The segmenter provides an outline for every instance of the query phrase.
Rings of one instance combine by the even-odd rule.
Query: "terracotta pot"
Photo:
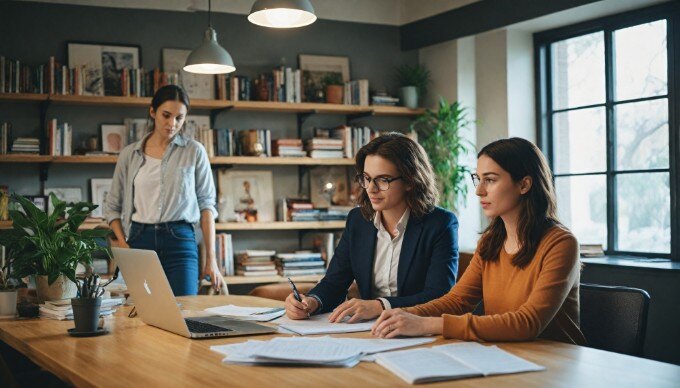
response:
[[[38,302],[41,303],[45,301],[50,301],[74,298],[77,294],[77,285],[74,283],[64,275],[59,276],[52,285],[48,285],[48,277],[44,275],[36,276],[36,285]]]
[[[343,98],[344,86],[340,85],[327,85],[326,88],[326,102],[334,104],[343,104]]]

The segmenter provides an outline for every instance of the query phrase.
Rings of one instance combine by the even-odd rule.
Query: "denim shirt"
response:
[[[216,202],[216,191],[210,164],[205,148],[197,141],[176,134],[164,154],[161,163],[161,178],[159,204],[160,222],[184,221],[194,224],[200,222],[200,211],[208,209],[217,217]],[[107,195],[104,207],[104,214],[109,224],[116,219],[120,219],[126,236],[128,236],[134,211],[134,196],[144,194],[134,192],[134,179],[146,160],[143,146],[151,134],[147,134],[142,140],[125,147],[120,153],[115,169],[111,188]]]

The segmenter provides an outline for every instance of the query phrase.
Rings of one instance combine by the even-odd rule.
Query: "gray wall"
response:
[[[0,54],[34,65],[46,63],[52,54],[60,64],[67,64],[66,41],[82,41],[104,43],[135,44],[141,47],[142,64],[145,69],[162,68],[162,48],[194,48],[200,43],[207,24],[207,13],[138,10],[4,1],[0,3],[0,13],[3,21],[0,25]],[[401,52],[398,27],[320,20],[308,27],[291,30],[277,30],[258,27],[248,22],[245,15],[213,14],[212,20],[220,42],[233,56],[239,74],[252,76],[270,70],[284,61],[288,66],[297,67],[297,54],[337,55],[350,57],[351,78],[368,78],[372,88],[385,88],[395,92],[394,68],[402,63],[417,64],[417,51]],[[146,108],[99,107],[51,105],[47,117],[70,123],[74,128],[74,147],[91,135],[97,134],[101,123],[121,123],[125,117],[141,118],[146,116]],[[297,136],[295,114],[236,112],[224,112],[217,117],[214,127],[229,127],[238,129],[263,128],[272,129],[272,138]],[[89,198],[89,178],[105,178],[113,176],[113,165],[55,165],[50,166],[45,187],[81,187],[84,198]],[[5,164],[0,166],[0,185],[9,185],[11,191],[27,195],[38,195],[40,190],[37,164]],[[9,121],[14,125],[14,135],[39,135],[38,104],[0,102],[0,122]],[[297,232],[238,232],[235,237],[235,248],[270,248],[290,250],[297,247]],[[274,167],[274,199],[298,193],[298,168],[294,166]],[[405,130],[409,119],[387,118],[366,118],[356,122],[384,130]],[[312,116],[306,123],[303,138],[310,137],[312,126],[336,126],[345,122],[344,115]],[[191,114],[209,114],[209,111],[192,111]]]
[[[677,299],[680,295],[680,271],[634,268],[605,265],[586,264],[581,276],[581,282],[617,286],[626,286],[645,289],[651,296],[644,350],[644,357],[671,363],[680,364],[680,304]]]

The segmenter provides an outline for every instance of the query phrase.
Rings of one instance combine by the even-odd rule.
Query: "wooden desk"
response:
[[[377,364],[363,362],[353,368],[263,367],[227,365],[221,362],[222,356],[209,350],[211,345],[239,342],[249,339],[269,339],[271,335],[226,339],[192,340],[143,324],[139,318],[127,318],[129,307],[119,310],[109,321],[111,333],[105,336],[89,338],[71,338],[66,332],[74,323],[49,320],[0,321],[0,339],[65,381],[78,386],[242,386],[250,388],[268,386],[303,386],[316,387],[339,386],[409,386],[400,379]],[[547,371],[436,383],[428,386],[453,385],[466,387],[493,386],[545,386],[592,387],[613,386],[677,387],[680,382],[680,366],[549,341],[536,341],[521,343],[501,343],[500,347],[514,354],[547,367]],[[180,298],[186,308],[197,310],[212,306],[232,303],[251,306],[281,306],[282,302],[246,296],[199,296]],[[368,332],[350,335],[356,337],[369,337]],[[441,337],[435,344],[447,343]]]

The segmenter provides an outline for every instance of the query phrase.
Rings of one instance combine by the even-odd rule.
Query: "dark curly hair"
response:
[[[395,165],[406,186],[411,188],[406,194],[406,201],[413,216],[420,217],[432,211],[437,203],[439,193],[437,189],[435,176],[427,154],[421,145],[403,134],[396,132],[390,132],[374,139],[360,149],[357,154],[355,168],[358,175],[363,174],[366,156],[377,155],[389,161]],[[365,189],[362,189],[357,201],[363,216],[366,220],[372,220],[375,214]]]
[[[555,193],[551,171],[543,154],[534,144],[527,140],[520,138],[509,138],[495,141],[485,146],[478,154],[478,158],[484,155],[488,156],[502,168],[509,173],[514,182],[518,182],[526,177],[531,177],[532,185],[528,192],[521,196],[520,203],[520,213],[517,232],[520,248],[512,260],[513,265],[520,268],[526,267],[531,261],[545,232],[554,225],[562,225],[558,222]],[[478,252],[481,259],[487,261],[497,261],[507,236],[505,226],[501,217],[495,217],[484,231],[478,245]]]

